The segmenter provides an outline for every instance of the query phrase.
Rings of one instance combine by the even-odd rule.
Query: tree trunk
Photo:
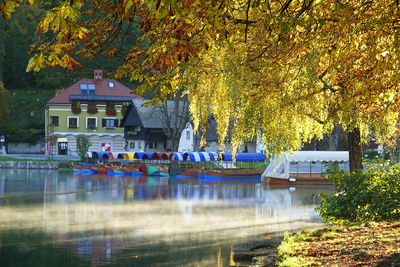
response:
[[[353,172],[357,170],[362,170],[363,168],[362,159],[363,155],[363,151],[361,141],[361,137],[360,130],[358,127],[351,130],[353,131],[347,132],[349,151],[349,164],[350,172]]]
[[[172,139],[171,151],[178,151],[179,145],[180,136],[174,136]]]

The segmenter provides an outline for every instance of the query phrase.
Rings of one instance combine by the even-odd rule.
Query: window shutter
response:
[[[120,126],[118,124],[118,119],[114,119],[114,126],[116,127]]]
[[[106,127],[106,119],[102,119],[102,127]]]

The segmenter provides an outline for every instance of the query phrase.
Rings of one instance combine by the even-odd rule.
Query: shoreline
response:
[[[17,161],[13,161],[9,160],[11,161],[0,161],[0,169],[47,169],[52,170],[59,169],[59,166],[60,162],[56,161],[34,161],[30,160],[24,161],[23,160]]]
[[[251,267],[262,266],[339,266],[400,266],[400,221],[393,222],[373,222],[360,225],[335,225],[322,227],[312,230],[308,229],[295,233],[290,233],[286,232],[284,238],[274,238],[274,240],[256,241],[244,243],[236,244],[236,252],[234,246],[234,254],[233,259],[241,265],[230,265],[233,266],[247,266]]]

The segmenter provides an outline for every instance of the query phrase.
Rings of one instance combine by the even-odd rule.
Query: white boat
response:
[[[283,153],[278,157],[274,157],[262,175],[262,179],[265,183],[274,184],[329,184],[329,180],[322,177],[322,173],[324,173],[327,167],[327,163],[332,163],[337,162],[342,169],[347,170],[348,168],[349,155],[348,151],[295,151],[289,154],[287,153]]]

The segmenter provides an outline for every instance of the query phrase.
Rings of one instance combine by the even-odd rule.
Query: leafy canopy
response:
[[[31,46],[32,57],[26,70],[38,71],[46,66],[73,69],[81,64],[74,58],[78,55],[90,58],[100,54],[111,56],[119,52],[119,44],[125,37],[125,29],[134,24],[140,24],[143,34],[125,55],[125,61],[114,74],[116,78],[127,77],[140,82],[139,93],[157,88],[157,100],[163,101],[175,95],[179,88],[185,87],[190,103],[190,109],[194,118],[195,129],[206,128],[210,113],[217,119],[220,141],[222,145],[229,128],[232,132],[232,143],[235,149],[242,141],[252,140],[260,131],[270,153],[297,148],[315,136],[321,138],[323,133],[331,132],[335,123],[350,131],[358,127],[366,137],[372,129],[378,137],[390,135],[399,116],[400,95],[399,90],[399,3],[394,0],[361,1],[351,0],[340,1],[334,0],[227,0],[223,1],[207,0],[124,0],[120,1],[100,0],[61,1],[45,14],[37,27],[40,40]],[[20,1],[5,0],[0,7],[3,18],[7,19]],[[29,4],[41,4],[41,0],[29,0]]]

